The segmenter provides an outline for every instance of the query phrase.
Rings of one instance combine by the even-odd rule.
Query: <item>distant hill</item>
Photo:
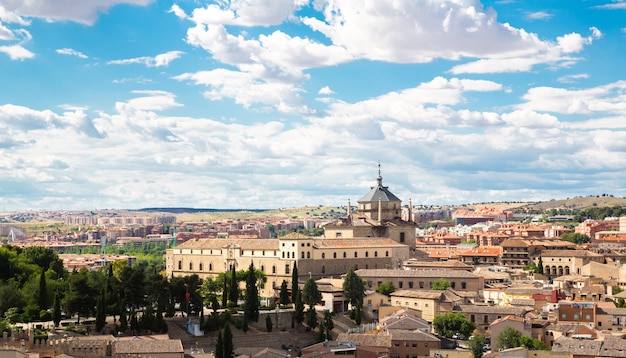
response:
[[[533,210],[544,211],[552,209],[559,209],[582,210],[594,207],[613,207],[615,206],[626,207],[626,198],[615,197],[608,195],[600,195],[596,196],[590,196],[582,197],[582,196],[564,199],[532,203],[519,207],[523,210]]]

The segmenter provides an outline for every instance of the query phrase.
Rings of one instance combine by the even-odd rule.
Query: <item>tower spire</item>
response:
[[[382,187],[382,183],[381,168],[380,161],[378,164],[378,174],[377,181],[378,187]]]

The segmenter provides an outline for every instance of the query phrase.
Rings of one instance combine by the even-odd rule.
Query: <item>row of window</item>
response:
[[[424,289],[425,287],[425,282],[420,280],[418,284],[420,289]],[[412,289],[414,288],[414,284],[413,280],[408,282],[408,286],[411,290]],[[454,289],[456,288],[456,284],[455,280],[450,282],[450,286],[453,290]],[[461,282],[461,289],[465,289],[467,288],[467,284],[465,281]],[[402,281],[398,281],[398,288],[403,288],[404,282]],[[372,288],[372,281],[368,281],[368,286]],[[378,280],[377,285],[379,286],[383,284],[383,282]],[[432,281],[429,281],[429,289],[433,288],[432,287]]]
[[[343,258],[347,258],[347,252],[344,251],[343,254]],[[358,252],[355,251],[354,253],[354,257],[357,258],[358,258]],[[337,258],[337,254],[335,251],[333,254],[333,258],[335,259]],[[387,251],[385,251],[385,257],[389,257],[389,252]],[[367,250],[365,253],[365,257],[369,257],[369,253]],[[374,253],[374,257],[378,257],[378,253],[376,250]],[[322,259],[325,259],[326,257],[325,253],[322,253]]]

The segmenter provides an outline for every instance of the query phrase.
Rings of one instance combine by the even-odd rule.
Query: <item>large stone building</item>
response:
[[[402,220],[402,201],[390,191],[388,187],[383,185],[379,167],[376,186],[371,187],[370,191],[358,200],[358,212],[351,212],[351,204],[348,204],[348,216],[324,225],[324,234],[326,238],[355,238],[374,237],[389,238],[397,242],[408,246],[414,251],[416,242],[416,225],[411,219],[411,205],[409,201],[409,221]]]
[[[198,274],[200,278],[215,277],[219,274],[228,271],[233,267],[237,270],[247,270],[252,262],[257,269],[264,271],[268,280],[260,294],[266,297],[274,296],[274,288],[280,287],[283,280],[291,282],[292,270],[296,264],[301,281],[307,278],[339,277],[350,269],[381,269],[399,266],[410,257],[410,249],[415,247],[415,225],[411,222],[405,222],[400,219],[401,202],[383,186],[379,171],[378,185],[358,202],[361,212],[355,213],[348,212],[348,218],[342,222],[353,223],[345,228],[338,221],[326,228],[324,237],[309,237],[295,233],[275,239],[192,239],[166,251],[166,270],[168,277]]]

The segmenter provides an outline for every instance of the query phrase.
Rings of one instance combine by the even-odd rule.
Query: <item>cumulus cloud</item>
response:
[[[92,25],[96,20],[99,14],[104,13],[110,8],[119,4],[128,4],[132,5],[145,6],[152,2],[152,0],[89,0],[81,1],[80,6],[76,6],[71,0],[63,0],[59,2],[52,2],[44,0],[20,1],[22,0],[9,0],[3,2],[3,6],[0,12],[0,16],[4,15],[16,19],[32,17],[44,19],[48,21],[64,21],[68,20],[88,25]]]
[[[27,49],[20,45],[10,45],[8,46],[0,46],[0,52],[8,55],[11,60],[18,60],[31,59],[35,57],[35,54]]]
[[[325,86],[319,90],[318,93],[318,94],[323,95],[331,95],[336,94],[329,86]]]
[[[11,30],[2,24],[2,22],[0,22],[0,40],[14,40],[15,38],[15,36]]]
[[[586,89],[577,89],[573,90],[545,86],[530,88],[522,98],[527,102],[518,105],[517,108],[539,111],[567,114],[580,114],[603,113],[626,114],[626,102],[623,93],[626,88],[626,81],[618,81],[609,84]]]
[[[586,79],[590,78],[590,75],[586,73],[582,73],[580,74],[574,74],[562,76],[557,79],[558,82],[565,83],[571,83],[575,82],[580,79]]]
[[[246,26],[261,26],[278,25],[288,18],[297,10],[308,3],[308,1],[302,0],[275,0],[270,2],[262,0],[229,0],[207,5],[205,8],[198,8],[192,11],[191,20],[199,24],[216,24]],[[176,15],[181,18],[179,9],[173,9]]]
[[[174,60],[179,58],[185,52],[179,51],[170,51],[165,53],[157,55],[153,57],[146,56],[128,59],[114,60],[108,62],[106,64],[115,65],[142,64],[148,67],[157,67],[168,66],[170,62]]]
[[[60,48],[62,49],[57,49],[55,52],[59,54],[65,55],[78,57],[83,59],[87,59],[89,57],[87,56],[81,52],[70,48]]]

